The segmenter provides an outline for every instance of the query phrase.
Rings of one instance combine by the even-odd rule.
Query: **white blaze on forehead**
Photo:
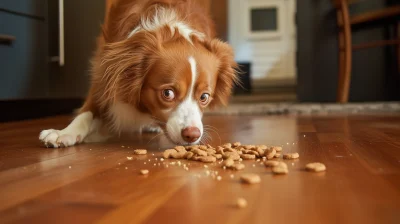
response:
[[[181,136],[181,132],[184,128],[189,127],[197,127],[200,131],[202,136],[203,132],[203,125],[201,121],[202,114],[196,100],[193,98],[195,85],[198,75],[197,69],[197,65],[196,61],[194,57],[189,57],[188,61],[190,65],[191,71],[191,82],[186,97],[173,113],[171,115],[167,123],[167,131],[171,139],[177,143],[185,143]],[[200,141],[201,137],[194,143],[195,145]]]
[[[192,95],[195,82],[197,78],[197,73],[196,68],[197,64],[194,58],[193,57],[189,57],[189,61],[191,69],[191,73],[192,77],[191,81],[191,85],[188,96],[189,98]]]

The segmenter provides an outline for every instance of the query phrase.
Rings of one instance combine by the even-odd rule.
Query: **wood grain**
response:
[[[284,176],[273,176],[271,171],[256,161],[244,161],[246,168],[242,171],[223,170],[220,164],[209,164],[206,169],[201,162],[182,161],[190,170],[184,170],[183,165],[173,164],[176,160],[160,161],[161,151],[168,146],[163,139],[151,134],[125,136],[100,144],[85,144],[63,149],[46,149],[38,141],[37,137],[40,130],[46,128],[60,128],[68,124],[71,117],[62,116],[40,120],[0,124],[0,223],[211,223],[400,223],[400,115],[317,116],[206,116],[204,122],[212,137],[211,144],[216,145],[227,142],[240,141],[246,144],[282,145],[285,152],[298,152],[301,158],[291,161],[285,160],[289,168],[289,174]],[[244,185],[239,182],[240,173],[253,172],[259,174],[262,180],[259,185]],[[303,169],[308,162],[322,162],[328,167],[325,173],[308,173]],[[248,208],[239,209],[234,206],[237,197],[244,197],[248,202]],[[133,156],[133,149],[144,147],[150,151],[147,155]],[[207,170],[218,171],[221,181],[206,175]],[[140,169],[148,169],[151,173],[146,177],[139,174]],[[134,160],[128,160],[126,156],[132,156]]]

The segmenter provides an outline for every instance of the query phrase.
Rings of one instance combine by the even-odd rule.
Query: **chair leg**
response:
[[[339,32],[339,64],[338,87],[337,98],[337,102],[342,103],[346,103],[348,102],[351,77],[352,55],[351,27],[350,22],[349,15],[348,6],[345,0],[341,0],[339,4],[340,6],[340,10],[338,10],[338,23],[341,28]]]

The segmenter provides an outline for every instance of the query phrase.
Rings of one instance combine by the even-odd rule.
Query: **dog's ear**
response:
[[[217,75],[217,80],[213,96],[213,100],[210,104],[210,107],[213,108],[219,105],[227,105],[230,96],[232,91],[232,89],[235,83],[239,83],[239,79],[237,73],[238,66],[234,59],[234,53],[232,48],[228,44],[216,39],[205,42],[205,47],[211,52],[216,55],[220,62]]]
[[[160,46],[159,38],[161,38],[159,34],[147,32],[138,32],[135,36],[135,38],[131,38],[118,42],[106,44],[104,47],[101,63],[102,71],[102,81],[105,88],[103,93],[107,96],[106,98],[113,101],[117,99],[122,100],[133,105],[138,106],[140,101],[140,94],[146,75],[151,69],[157,59]]]

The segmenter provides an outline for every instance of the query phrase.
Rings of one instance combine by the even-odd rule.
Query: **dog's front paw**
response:
[[[82,141],[81,136],[67,133],[63,133],[63,131],[61,130],[48,129],[50,130],[44,130],[40,133],[39,140],[41,140],[45,145],[47,147],[57,148],[62,147],[67,147],[72,146]]]

